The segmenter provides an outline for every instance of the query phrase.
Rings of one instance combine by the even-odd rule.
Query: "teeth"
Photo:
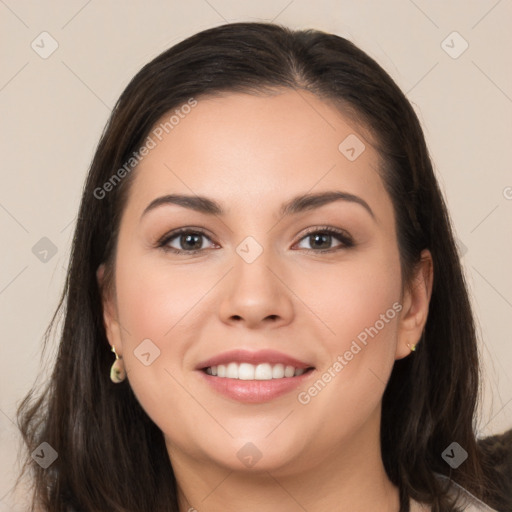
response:
[[[283,364],[277,364],[272,367],[272,377],[275,378],[283,378],[285,374],[285,368]]]
[[[210,375],[225,378],[245,380],[267,380],[298,376],[302,375],[306,369],[296,369],[294,366],[279,364],[272,365],[268,363],[262,363],[257,365],[253,365],[249,363],[240,363],[232,362],[226,365],[211,366],[206,369],[206,373]]]

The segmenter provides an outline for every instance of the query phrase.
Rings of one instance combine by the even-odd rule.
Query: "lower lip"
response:
[[[208,384],[216,391],[236,401],[248,403],[264,403],[290,392],[297,388],[313,375],[314,369],[308,371],[301,375],[294,377],[266,380],[249,380],[233,379],[213,376],[208,374],[201,370],[199,372]]]

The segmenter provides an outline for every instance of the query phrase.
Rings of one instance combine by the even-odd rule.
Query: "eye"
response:
[[[205,250],[203,243],[205,239],[216,245],[211,240],[202,230],[189,228],[181,228],[165,235],[157,243],[157,247],[167,251],[179,254],[196,254]],[[354,247],[354,242],[351,236],[345,231],[329,227],[314,227],[306,235],[301,238],[300,242],[305,241],[311,243],[312,249],[305,248],[307,252],[315,252],[319,253],[334,252],[346,248]],[[340,243],[335,247],[331,246],[333,239],[338,240]]]
[[[165,235],[156,245],[164,250],[180,254],[186,253],[189,254],[194,254],[204,250],[203,243],[205,238],[211,241],[209,237],[203,232],[199,230],[195,230],[188,228],[182,228]],[[175,243],[179,247],[172,247],[171,242]]]
[[[304,240],[310,243],[313,249],[305,249],[309,252],[333,252],[341,249],[342,248],[349,248],[354,246],[354,242],[351,236],[344,231],[328,227],[321,228],[314,228],[307,233],[300,241]],[[333,238],[338,240],[341,243],[336,247],[331,247],[331,245]]]

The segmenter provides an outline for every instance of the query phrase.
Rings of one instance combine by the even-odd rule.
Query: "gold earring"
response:
[[[411,346],[408,342],[407,345],[413,353],[416,349],[416,345],[414,344]]]
[[[110,373],[110,377],[112,381],[117,384],[125,380],[126,374],[123,361],[117,354],[114,345],[111,350],[115,355],[116,359],[112,365]]]

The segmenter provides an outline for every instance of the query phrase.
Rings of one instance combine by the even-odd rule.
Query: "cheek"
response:
[[[181,365],[187,351],[187,333],[190,329],[190,320],[195,318],[194,304],[199,300],[199,289],[183,274],[164,268],[133,252],[130,257],[126,256],[130,252],[125,250],[124,257],[118,259],[116,270],[116,286],[118,309],[120,317],[123,346],[123,358],[130,385],[142,406],[148,414],[157,424],[161,424],[163,411],[167,407],[176,408],[180,403]]]
[[[391,250],[366,254],[365,257],[356,257],[337,266],[326,267],[321,271],[311,270],[310,276],[314,276],[314,280],[309,279],[309,286],[305,281],[301,286],[300,294],[306,304],[318,317],[325,327],[323,336],[331,357],[349,349],[352,341],[357,339],[363,344],[370,339],[381,340],[373,345],[382,349],[389,348],[394,349],[394,343],[387,343],[396,340],[396,330],[401,290],[400,263],[397,255]]]
[[[130,342],[136,342],[148,337],[160,345],[166,339],[175,337],[175,330],[179,329],[180,321],[197,300],[198,288],[194,283],[194,272],[178,271],[165,263],[142,255],[134,254],[130,257],[124,257],[117,262],[117,277],[116,281],[118,304],[120,314],[126,325],[126,329],[130,334]]]
[[[398,254],[390,250],[387,255],[383,253],[355,260],[345,267],[341,266],[331,273],[315,280],[316,304],[312,309],[320,312],[320,316],[331,332],[325,331],[323,347],[326,353],[325,364],[319,369],[317,380],[303,390],[297,400],[312,414],[320,414],[327,418],[325,429],[336,436],[360,427],[379,404],[394,363],[397,338],[397,328],[401,308],[401,281]],[[350,410],[350,422],[346,414]]]
[[[395,273],[383,268],[379,270],[373,268],[359,275],[355,272],[347,277],[332,301],[337,306],[330,311],[336,336],[340,341],[340,348],[348,350],[352,341],[358,341],[361,346],[369,349],[368,352],[376,351],[380,353],[389,349],[394,349],[397,319],[397,304],[400,298],[400,283]],[[377,341],[370,346],[369,340]]]
[[[322,321],[322,348],[324,357],[318,373],[322,382],[310,391],[304,390],[308,396],[304,397],[304,401],[322,394],[323,398],[317,401],[317,406],[326,407],[334,405],[359,411],[362,402],[367,407],[374,407],[379,401],[394,364],[397,339],[398,324],[401,308],[401,280],[398,253],[393,251],[391,246],[389,251],[367,253],[366,257],[357,258],[322,273],[317,271],[314,281],[315,285],[307,300],[308,305]]]

